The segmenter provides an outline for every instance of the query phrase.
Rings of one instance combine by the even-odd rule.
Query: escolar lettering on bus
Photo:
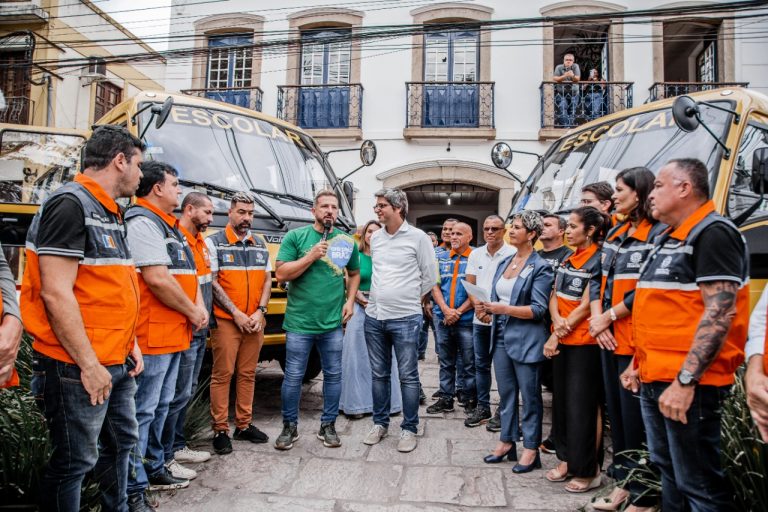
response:
[[[207,109],[181,106],[174,106],[171,111],[170,119],[172,123],[218,128],[225,130],[233,130],[245,134],[252,134],[274,139],[280,139],[286,142],[292,142],[302,147],[306,147],[300,136],[291,130],[281,129],[277,126],[249,117]]]
[[[674,125],[672,117],[671,111],[662,111],[640,126],[640,122],[644,120],[644,117],[634,117],[621,120],[613,124],[603,124],[593,129],[580,132],[570,137],[564,141],[559,150],[560,152],[569,151],[579,147],[589,142],[595,143],[603,137],[610,138],[618,137],[628,134],[633,134],[656,129],[663,129]]]

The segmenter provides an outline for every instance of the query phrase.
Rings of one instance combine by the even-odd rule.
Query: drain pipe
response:
[[[45,77],[47,84],[47,106],[46,127],[52,127],[53,115],[53,111],[52,94],[53,90],[52,81],[52,77],[50,74],[46,74]]]

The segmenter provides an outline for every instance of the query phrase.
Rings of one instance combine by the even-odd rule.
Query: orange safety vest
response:
[[[179,352],[189,348],[192,335],[192,327],[185,315],[167,306],[154,295],[141,275],[141,268],[137,268],[141,301],[137,331],[137,338],[143,354],[150,355],[158,355]],[[126,211],[126,220],[130,231],[130,220],[141,216],[146,217],[153,221],[163,232],[166,249],[171,261],[167,271],[174,277],[190,300],[195,303],[198,286],[198,282],[193,253],[178,228],[178,221],[172,214],[167,214],[145,199],[138,198],[135,205]]]
[[[40,219],[45,207],[45,202],[33,219],[27,234],[26,249],[26,263],[21,290],[20,303],[23,323],[27,331],[33,338],[33,349],[46,356],[66,363],[75,364],[52,330],[40,295],[41,283],[38,255],[47,255],[80,258],[76,280],[73,288],[87,336],[100,363],[105,366],[123,364],[135,341],[139,304],[139,289],[134,265],[125,238],[126,231],[118,205],[93,179],[79,173],[73,181],[56,190],[51,198],[67,193],[80,202],[84,212],[86,239],[84,254],[74,254],[70,251],[58,251],[54,248],[42,248],[43,252],[38,253],[37,241]]]
[[[179,225],[179,229],[185,237],[193,253],[197,273],[198,283],[205,303],[206,311],[211,312],[212,306],[212,275],[210,255],[209,251],[204,239],[199,232],[195,237],[188,231],[183,226]]]
[[[697,329],[705,310],[693,263],[693,253],[696,239],[705,228],[719,221],[737,230],[731,222],[715,213],[713,203],[709,200],[674,230],[669,229],[657,242],[642,270],[636,289],[633,310],[633,333],[636,350],[635,356],[642,382],[672,382],[678,374],[691,347]],[[725,386],[734,383],[734,372],[743,361],[749,317],[748,257],[744,241],[741,282],[736,301],[736,313],[722,348],[717,356],[700,380],[701,385]]]
[[[241,241],[228,222],[225,230],[216,233],[208,238],[215,250],[218,270],[216,280],[238,309],[247,315],[253,314],[259,306],[266,276],[266,270],[269,259],[269,253],[265,243],[260,239],[250,234]],[[219,318],[232,319],[232,315],[214,303],[214,315]]]
[[[603,246],[601,259],[602,277],[600,295],[603,312],[623,302],[625,294],[635,289],[641,267],[653,246],[650,240],[665,226],[661,224],[652,224],[646,220],[642,220],[633,234],[620,241],[620,237],[629,231],[631,225],[629,221],[616,225],[609,233]],[[632,321],[631,314],[612,323],[612,330],[618,346],[613,352],[617,355],[632,355],[634,351],[632,339]]]
[[[600,257],[598,244],[593,244],[583,251],[572,254],[557,270],[555,285],[555,290],[559,315],[564,318],[571,314],[581,303],[585,291],[590,282],[600,271]],[[589,334],[589,323],[587,317],[578,324],[572,327],[572,331],[565,337],[560,339],[558,343],[566,345],[593,345],[598,342]]]

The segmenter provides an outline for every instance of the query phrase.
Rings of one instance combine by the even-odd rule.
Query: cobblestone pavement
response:
[[[316,437],[322,405],[322,378],[318,377],[303,387],[299,427],[300,437],[291,451],[274,450],[273,443],[281,429],[280,400],[281,370],[275,362],[259,364],[254,402],[254,424],[271,436],[267,445],[233,441],[234,453],[224,456],[213,455],[210,461],[192,467],[200,473],[187,489],[158,496],[161,511],[225,511],[230,512],[271,510],[319,512],[368,512],[379,511],[402,512],[436,512],[468,510],[574,511],[586,506],[597,492],[573,495],[563,490],[563,484],[550,483],[544,478],[545,470],[555,466],[554,455],[541,455],[544,469],[521,475],[512,474],[510,462],[492,465],[483,463],[482,459],[495,445],[498,435],[487,431],[484,427],[467,428],[462,424],[466,414],[458,406],[453,413],[430,415],[421,407],[417,450],[407,454],[396,452],[401,415],[393,416],[389,436],[376,446],[367,446],[361,442],[372,424],[370,416],[355,421],[339,416],[336,425],[343,445],[338,449],[325,448]],[[421,380],[428,398],[437,389],[438,369],[436,356],[431,346],[426,361],[420,363]],[[549,432],[551,395],[545,393],[545,434]],[[212,451],[209,438],[197,446]],[[494,410],[499,399],[494,386],[492,397]]]

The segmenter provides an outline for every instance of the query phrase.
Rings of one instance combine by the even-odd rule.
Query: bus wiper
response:
[[[251,188],[250,191],[259,194],[266,195],[280,199],[281,198],[287,198],[299,203],[309,206],[314,206],[314,201],[310,199],[300,196],[294,194],[261,189]],[[353,228],[342,216],[337,217],[337,221],[343,225],[345,229],[350,230]]]
[[[233,189],[205,182],[199,182],[179,178],[179,184],[189,187],[201,187],[211,191],[215,191],[230,197],[239,192]],[[276,212],[259,196],[259,192],[254,190],[250,192],[254,192],[253,199],[278,225],[281,228],[285,227],[285,220]]]

